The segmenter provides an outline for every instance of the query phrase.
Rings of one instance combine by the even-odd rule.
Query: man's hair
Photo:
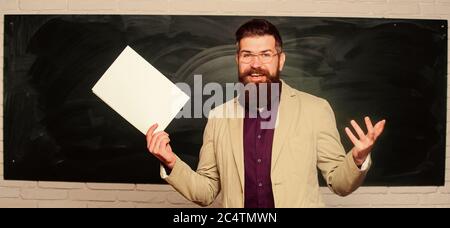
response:
[[[239,51],[240,49],[240,40],[247,37],[270,35],[274,37],[276,42],[276,50],[279,52],[283,51],[282,50],[282,40],[278,30],[273,24],[268,21],[264,19],[252,19],[239,27],[235,34],[238,49],[236,50]]]

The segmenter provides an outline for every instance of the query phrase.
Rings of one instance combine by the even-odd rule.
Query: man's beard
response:
[[[280,72],[277,66],[277,72],[273,76],[266,70],[260,68],[256,68],[250,69],[242,73],[239,73],[239,81],[245,85],[252,84],[256,85],[256,97],[249,96],[249,91],[245,90],[245,100],[241,100],[242,104],[245,104],[245,107],[249,107],[249,99],[256,99],[255,103],[257,107],[263,107],[268,105],[270,108],[272,99],[278,99],[279,94],[280,90],[275,93],[272,93],[271,88],[272,88],[271,84],[275,83],[279,84],[277,88],[281,89]],[[254,75],[259,75],[263,76],[265,80],[261,81],[251,81],[251,77],[259,77]],[[272,95],[277,96],[272,98]],[[263,97],[259,98],[261,94]]]
[[[278,68],[275,74],[276,75],[271,75],[270,72],[264,69],[258,68],[252,68],[248,70],[247,70],[242,73],[238,73],[239,77],[239,81],[245,85],[249,83],[254,83],[258,88],[258,84],[263,83],[269,83],[267,84],[274,83],[279,83],[280,81],[279,76],[280,72]],[[265,79],[262,81],[252,81],[252,78],[258,78]]]

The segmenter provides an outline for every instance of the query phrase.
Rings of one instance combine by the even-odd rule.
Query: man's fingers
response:
[[[169,136],[168,135],[166,132],[162,131],[155,133],[152,138],[150,144],[149,149],[152,153],[154,151],[156,142],[161,135],[165,135]]]
[[[386,121],[387,120],[381,120],[383,121],[379,121],[375,126],[374,129],[375,139],[383,132]]]
[[[161,152],[160,147],[160,143],[161,145],[162,140],[167,139],[169,139],[167,134],[161,134],[156,140],[154,147],[154,150],[160,153]]]
[[[146,136],[147,144],[147,148],[149,147],[153,134],[154,130],[158,127],[158,124],[153,124],[148,130]]]
[[[365,138],[366,137],[363,131],[362,130],[356,122],[357,121],[351,120],[350,122],[353,127],[361,140]]]
[[[359,144],[359,140],[356,138],[348,127],[347,128],[346,126],[345,131],[347,134],[349,138],[355,146],[358,144]]]
[[[150,144],[150,148],[149,148],[151,152],[152,152],[157,149],[156,144],[159,138],[160,137],[164,135],[165,135],[169,136],[168,135],[166,132],[162,131],[155,133]]]
[[[365,121],[366,126],[368,131],[367,135],[372,139],[374,139],[374,128],[370,119],[367,115],[364,119]]]
[[[163,137],[159,143],[159,151],[160,153],[166,149],[167,145],[170,141],[170,138],[166,137]]]

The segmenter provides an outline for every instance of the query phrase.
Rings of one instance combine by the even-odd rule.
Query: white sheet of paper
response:
[[[127,46],[91,90],[114,110],[145,135],[151,125],[155,123],[159,125],[156,131],[161,131],[165,129],[189,99],[189,97],[142,57],[131,48]]]

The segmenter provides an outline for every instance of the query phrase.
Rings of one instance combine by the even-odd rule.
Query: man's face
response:
[[[253,83],[257,84],[262,83],[266,83],[279,82],[279,73],[283,68],[285,60],[285,53],[277,53],[275,38],[269,35],[259,36],[247,37],[240,40],[240,49],[236,57],[236,59],[238,66],[239,81],[244,84]]]

